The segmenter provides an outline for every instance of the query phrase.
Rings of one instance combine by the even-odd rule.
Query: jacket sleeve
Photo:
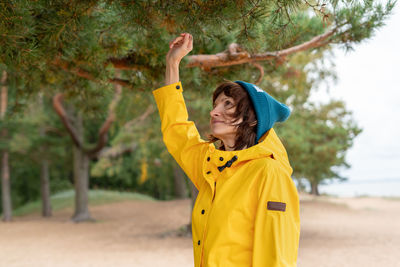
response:
[[[160,88],[153,91],[153,92],[159,112],[161,121],[161,129],[163,136],[163,140],[169,152],[191,180],[198,190],[200,187],[204,178],[201,171],[204,158],[209,145],[209,143],[201,139],[194,122],[188,120],[188,115],[182,92],[182,86],[180,81]]]
[[[300,232],[299,203],[297,190],[292,178],[286,172],[282,170],[279,164],[275,162],[270,162],[273,164],[268,164],[266,170],[266,179],[263,185],[259,189],[259,200],[255,218],[253,253],[253,267],[296,267]]]

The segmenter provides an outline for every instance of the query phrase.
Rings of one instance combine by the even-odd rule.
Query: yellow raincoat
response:
[[[182,92],[182,86],[179,82],[165,86],[153,91],[154,96],[160,113],[163,138],[168,150],[197,188],[199,192],[192,214],[192,226],[195,267],[283,267],[296,266],[300,230],[299,203],[297,190],[291,178],[292,170],[284,147],[272,128],[260,140],[258,144],[246,149],[237,151],[222,151],[215,148],[214,144],[202,140],[193,122],[188,120],[188,115]]]

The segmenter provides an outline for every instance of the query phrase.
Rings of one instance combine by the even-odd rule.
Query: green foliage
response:
[[[318,106],[312,105],[301,109],[297,109],[293,114],[291,118],[280,131],[286,147],[288,151],[294,171],[294,177],[299,178],[307,178],[311,184],[319,184],[325,179],[340,178],[345,179],[338,174],[338,167],[349,167],[345,160],[346,151],[352,146],[354,139],[361,131],[350,117],[351,113],[345,109],[344,103],[340,101],[331,101],[330,103]]]
[[[309,102],[309,94],[323,82],[335,80],[334,65],[327,59],[333,56],[328,52],[334,44],[351,50],[358,43],[371,37],[382,26],[392,10],[395,2],[390,0],[383,4],[378,1],[303,1],[299,0],[281,1],[264,0],[258,1],[237,0],[233,1],[191,1],[65,0],[12,0],[0,2],[0,69],[8,72],[9,101],[6,118],[1,123],[0,128],[9,131],[8,136],[0,138],[0,149],[9,149],[14,203],[15,207],[39,197],[39,168],[42,157],[50,160],[50,175],[52,192],[72,187],[72,142],[52,108],[51,99],[58,91],[64,94],[64,107],[84,116],[85,142],[92,145],[97,141],[99,129],[108,115],[108,106],[114,95],[114,86],[108,82],[117,75],[109,59],[124,58],[131,69],[121,71],[120,76],[132,85],[125,87],[116,111],[116,119],[109,132],[108,148],[116,150],[124,146],[136,145],[134,150],[115,158],[100,157],[91,163],[91,187],[96,187],[143,192],[159,199],[173,198],[173,160],[164,147],[159,128],[160,122],[156,111],[141,121],[130,122],[144,113],[148,107],[156,108],[150,91],[163,85],[166,55],[169,41],[181,32],[191,32],[194,37],[194,51],[190,54],[215,54],[226,50],[229,44],[236,43],[249,52],[260,53],[288,48],[301,44],[334,27],[339,27],[323,47],[289,56],[285,65],[274,61],[260,62],[266,73],[259,86],[293,109],[290,121],[276,128],[287,146],[296,177],[305,177],[317,181],[338,176],[333,167],[347,165],[343,157],[359,131],[342,103],[334,101],[324,106],[316,106]],[[181,73],[190,119],[195,121],[204,139],[206,139],[211,101],[210,95],[219,83],[225,80],[245,80],[254,83],[260,72],[250,64],[216,68],[206,71],[199,68],[185,68],[186,58],[182,61]],[[145,164],[147,181],[140,183]],[[42,95],[44,104],[38,105],[37,96]],[[78,69],[86,74],[86,79],[77,75]],[[324,164],[317,164],[320,157],[324,158]],[[40,134],[40,127],[45,128],[45,135]]]
[[[337,178],[341,180],[347,179],[339,175],[338,170],[350,167],[345,158],[346,152],[352,145],[354,139],[361,131],[342,101],[332,100],[326,104],[317,104],[310,102],[309,97],[312,92],[318,90],[323,82],[336,81],[336,75],[333,69],[333,63],[326,60],[331,51],[320,52],[314,53],[297,53],[288,64],[279,70],[281,74],[274,79],[268,79],[270,90],[279,99],[289,105],[292,109],[292,114],[284,124],[279,124],[275,127],[287,150],[293,169],[293,176],[301,183],[304,178],[316,186],[328,179]]]
[[[368,1],[340,1],[334,8],[334,16],[335,24],[340,25],[346,25],[346,29],[336,34],[332,39],[332,43],[337,43],[344,47],[347,50],[354,50],[353,45],[356,44],[373,36],[376,31],[376,29],[383,26],[385,21],[391,13],[395,5],[396,1],[387,1],[384,6],[380,1],[366,0]]]
[[[42,160],[46,159],[50,167],[49,174],[51,178],[50,187],[50,192],[55,193],[59,191],[72,188],[72,175],[71,155],[72,153],[68,137],[65,132],[58,118],[54,113],[49,103],[51,100],[42,96],[42,100],[38,97],[28,104],[23,112],[15,113],[10,116],[6,116],[7,122],[0,125],[0,131],[7,129],[7,136],[0,136],[1,150],[6,149],[9,153],[9,161],[11,188],[13,208],[17,208],[26,203],[38,199],[40,195],[40,168]],[[8,99],[13,100],[12,93]]]
[[[117,148],[121,145],[125,145],[134,143],[136,146],[135,150],[118,158],[101,157],[91,168],[91,174],[92,178],[91,183],[92,188],[103,188],[120,190],[135,191],[147,194],[162,200],[172,199],[174,195],[173,160],[166,149],[161,139],[158,114],[153,113],[151,117],[147,118],[146,121],[139,125],[135,125],[126,129],[120,129],[117,135],[113,138],[112,147]],[[144,160],[147,166],[147,178],[143,184],[140,180],[142,173],[141,166]]]

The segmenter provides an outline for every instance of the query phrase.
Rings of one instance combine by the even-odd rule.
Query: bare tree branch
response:
[[[121,144],[111,147],[105,147],[98,152],[96,157],[101,158],[106,157],[111,158],[115,158],[124,154],[127,153],[134,151],[136,149],[137,145],[136,143],[130,143],[132,144],[126,145]],[[139,124],[143,123],[144,120],[151,114],[155,111],[154,107],[153,105],[149,105],[145,112],[141,115],[126,123],[123,127],[124,130],[126,130],[130,131],[133,126],[137,126]]]
[[[77,147],[81,149],[90,156],[93,157],[105,146],[108,139],[107,135],[110,127],[115,120],[115,110],[117,105],[121,98],[122,92],[122,87],[118,83],[115,87],[115,91],[114,96],[112,100],[109,105],[109,112],[107,117],[99,131],[98,141],[95,147],[89,150],[84,148],[82,143],[78,136],[76,131],[70,122],[70,120],[62,104],[63,94],[61,93],[56,94],[53,98],[53,106],[56,112],[60,117],[62,122],[71,136],[72,140]]]
[[[111,147],[104,147],[97,155],[98,158],[105,158],[103,157],[110,158],[116,158],[126,153],[128,153],[132,152],[137,148],[137,144],[136,143],[132,143],[128,145],[119,145]]]
[[[255,84],[259,84],[264,76],[264,68],[258,63],[254,62],[250,63],[257,68],[258,68],[260,72],[260,76],[259,77],[255,83]]]
[[[130,129],[134,126],[143,122],[148,116],[152,114],[155,110],[153,105],[149,105],[146,110],[142,115],[131,120],[126,123],[125,122],[124,128],[126,129]]]
[[[57,93],[53,98],[53,107],[61,119],[62,122],[71,136],[73,142],[78,148],[83,149],[83,145],[81,141],[79,140],[78,135],[75,128],[74,128],[70,122],[70,119],[64,108],[62,104],[63,98],[63,94],[61,93]]]
[[[92,149],[89,152],[90,155],[93,156],[96,154],[105,146],[108,139],[108,132],[112,124],[115,120],[115,110],[121,98],[122,94],[122,86],[116,83],[115,87],[114,96],[112,100],[109,105],[109,109],[108,116],[104,122],[102,126],[99,131],[99,135],[97,145]]]

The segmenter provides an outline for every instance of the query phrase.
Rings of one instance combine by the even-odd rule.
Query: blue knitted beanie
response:
[[[253,104],[255,111],[257,119],[257,128],[256,143],[258,143],[259,139],[269,130],[272,128],[275,122],[283,122],[289,117],[290,113],[290,109],[285,105],[279,102],[267,93],[261,89],[257,86],[253,84],[242,81],[234,81],[243,87],[248,93]]]

